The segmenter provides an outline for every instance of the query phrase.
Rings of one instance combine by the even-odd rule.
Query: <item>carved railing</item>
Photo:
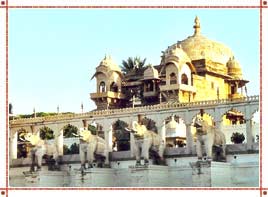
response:
[[[60,114],[52,116],[41,117],[31,118],[24,118],[13,120],[10,121],[10,125],[22,124],[27,123],[35,123],[55,121],[86,118],[95,117],[102,117],[104,116],[124,114],[145,112],[157,110],[166,110],[183,108],[194,107],[201,107],[217,105],[233,104],[238,103],[259,102],[259,95],[254,95],[256,96],[252,96],[235,99],[222,99],[212,100],[200,101],[185,103],[180,103],[176,102],[170,103],[163,103],[155,105],[150,105],[138,107],[131,108],[127,108],[113,109],[93,111],[84,113],[70,114]]]

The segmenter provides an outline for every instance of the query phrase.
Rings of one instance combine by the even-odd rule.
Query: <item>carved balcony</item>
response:
[[[124,99],[126,98],[124,94],[120,92],[115,92],[107,91],[107,92],[91,93],[90,95],[91,99],[95,99],[107,97],[108,98]]]
[[[180,90],[190,92],[196,92],[196,88],[192,86],[184,84],[172,84],[170,85],[161,85],[160,87],[160,91],[165,91]]]

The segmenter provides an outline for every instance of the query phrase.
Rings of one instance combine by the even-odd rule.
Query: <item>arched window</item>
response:
[[[170,85],[173,84],[177,84],[177,78],[175,73],[171,73],[170,76]]]
[[[106,92],[106,89],[105,82],[101,81],[103,82],[100,82],[99,88],[99,92]]]
[[[114,82],[112,82],[110,86],[110,91],[114,92],[118,92],[118,87],[116,83]]]
[[[154,87],[154,83],[151,81],[146,83],[146,87],[145,92],[153,91]]]
[[[188,78],[186,74],[182,74],[181,79],[181,84],[185,84],[188,85]]]

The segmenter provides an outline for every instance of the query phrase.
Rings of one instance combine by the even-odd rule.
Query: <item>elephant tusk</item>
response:
[[[26,140],[20,137],[19,138],[20,140],[24,142],[26,141]]]
[[[71,134],[77,137],[81,137],[81,136],[74,133]]]
[[[126,127],[125,130],[129,132],[132,132],[132,130]]]
[[[26,133],[20,133],[18,137],[21,141],[26,142],[27,140],[25,138]]]
[[[132,133],[136,133],[138,132],[132,129],[130,129],[126,127],[124,129],[128,132]]]

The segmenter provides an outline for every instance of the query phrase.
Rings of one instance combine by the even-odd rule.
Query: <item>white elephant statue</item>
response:
[[[80,129],[78,137],[79,135],[80,139],[80,153],[81,169],[83,170],[87,167],[85,166],[86,162],[87,159],[88,163],[88,168],[92,168],[93,166],[93,162],[97,160],[97,157],[101,157],[102,158],[102,162],[101,165],[103,165],[103,161],[105,160],[107,156],[107,152],[106,143],[104,139],[96,135],[92,135],[91,131],[84,129]]]
[[[59,157],[59,148],[55,142],[51,144],[46,141],[47,140],[42,140],[39,136],[39,135],[31,133],[24,133],[24,134],[19,136],[22,141],[26,141],[30,142],[31,146],[30,154],[31,160],[31,165],[30,170],[31,172],[35,171],[35,166],[37,166],[37,171],[41,170],[42,163],[42,159],[44,155],[51,156],[55,161],[55,167],[52,169],[59,169],[58,159]]]
[[[152,131],[147,129],[146,126],[139,123],[135,121],[133,121],[132,125],[132,129],[127,129],[126,127],[126,130],[131,132],[131,155],[134,155],[136,158],[136,166],[140,166],[141,164],[141,157],[145,158],[144,159],[144,164],[146,167],[149,163],[149,154],[152,149],[157,155],[156,155],[159,159],[162,164],[164,160],[163,158],[164,150],[164,143],[161,137],[156,133]]]
[[[203,143],[205,146],[205,151],[208,160],[217,160],[219,159],[215,159],[215,154],[213,158],[213,147],[217,147],[221,149],[221,155],[222,159],[220,160],[226,160],[226,139],[224,133],[222,132],[214,126],[209,125],[206,121],[198,117],[197,117],[194,122],[194,127],[196,127],[196,138],[197,136],[196,148],[198,159],[198,160],[202,160],[203,156],[203,152],[202,145]]]

